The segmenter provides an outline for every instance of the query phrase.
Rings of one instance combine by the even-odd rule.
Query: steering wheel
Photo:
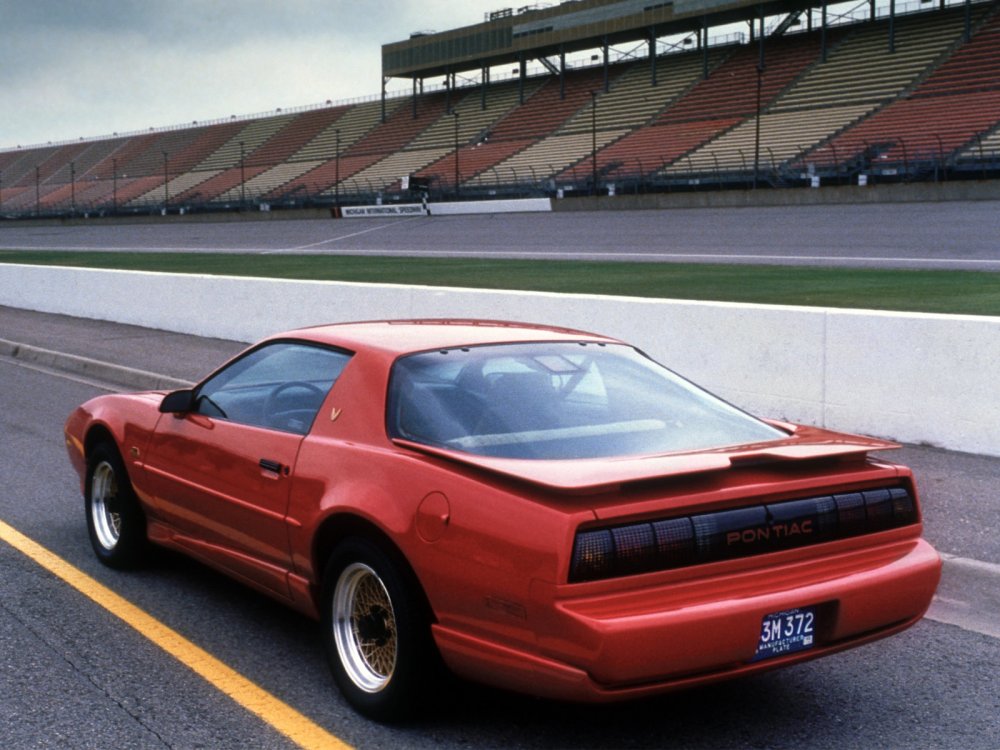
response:
[[[324,396],[324,391],[316,385],[303,381],[290,381],[278,385],[268,396],[263,409],[264,419],[266,423],[278,426],[282,416],[311,409],[314,415]],[[289,409],[282,409],[280,403],[281,396],[288,391],[297,388],[308,392],[310,405],[315,400],[316,408],[299,406]]]

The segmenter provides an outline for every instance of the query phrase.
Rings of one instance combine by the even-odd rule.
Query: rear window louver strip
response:
[[[917,521],[916,503],[909,491],[900,486],[758,505],[703,514],[581,531],[576,535],[569,578],[570,582],[581,582],[708,563],[800,547],[911,525]]]

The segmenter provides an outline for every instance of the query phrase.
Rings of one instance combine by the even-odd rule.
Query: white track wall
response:
[[[638,345],[656,359],[738,405],[761,415],[1000,457],[1000,317],[934,315],[591,296],[324,282],[310,282],[62,268],[0,264],[0,305],[119,322],[197,335],[251,341],[278,331],[320,323],[389,318],[462,317],[538,322],[584,329],[619,337]]]

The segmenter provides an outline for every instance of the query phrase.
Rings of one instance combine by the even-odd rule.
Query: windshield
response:
[[[696,450],[781,439],[786,434],[716,398],[627,346],[583,342],[494,345],[421,353],[401,358],[394,367],[390,384],[388,426],[391,437],[479,455],[525,459],[562,459],[631,456]]]

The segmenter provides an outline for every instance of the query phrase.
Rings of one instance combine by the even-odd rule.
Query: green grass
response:
[[[0,251],[0,262],[201,274],[216,274],[291,279],[324,280],[543,291],[580,294],[605,294],[652,298],[668,298],[980,315],[1000,315],[1000,274],[990,272],[857,269],[769,266],[509,260],[394,258],[361,256],[85,252],[63,251]]]

